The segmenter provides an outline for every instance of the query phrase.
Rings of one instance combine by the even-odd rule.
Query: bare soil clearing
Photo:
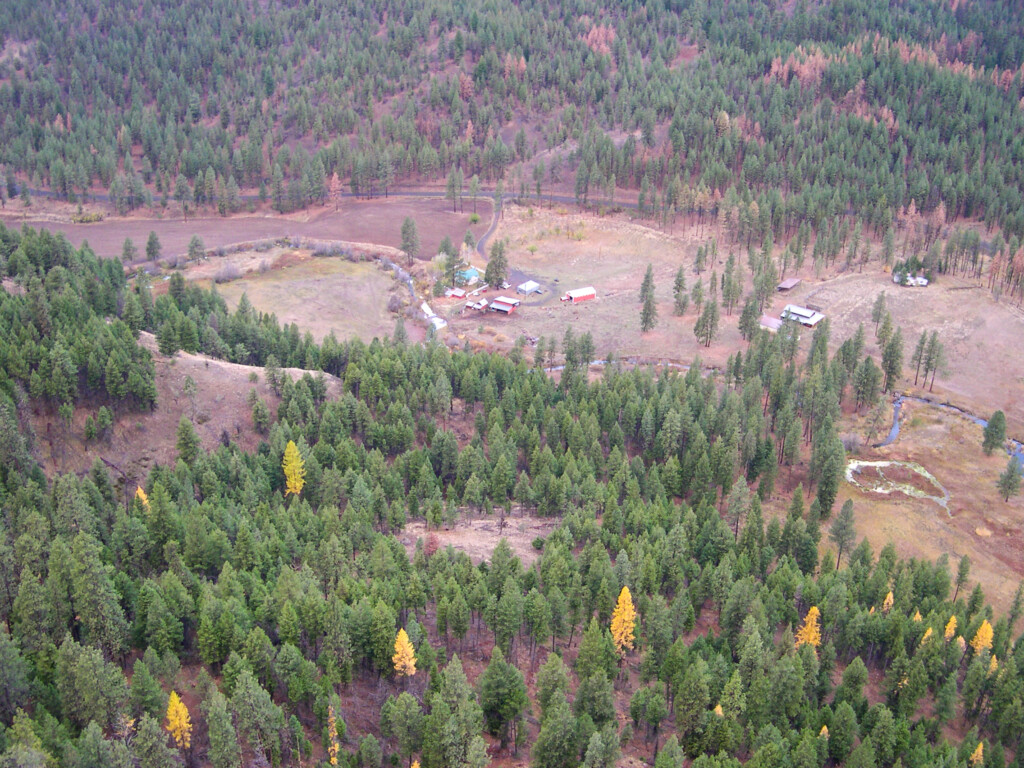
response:
[[[115,421],[110,438],[86,443],[83,438],[85,419],[99,408],[77,407],[72,428],[66,429],[55,414],[42,409],[33,414],[36,433],[36,455],[47,474],[88,471],[98,457],[115,465],[128,476],[131,491],[133,483],[142,482],[152,466],[173,464],[177,460],[176,431],[182,415],[191,418],[204,450],[213,450],[224,435],[248,451],[254,450],[263,439],[255,430],[246,396],[253,387],[274,411],[280,400],[266,384],[262,369],[180,352],[170,359],[159,354],[152,334],[142,333],[140,342],[153,353],[158,394],[157,407],[152,411],[115,411]],[[339,396],[342,386],[335,377],[327,376],[329,397]],[[190,376],[196,384],[196,395],[191,399],[184,394],[185,379]],[[295,381],[306,372],[299,369],[284,369]],[[250,381],[250,374],[256,374],[257,381]],[[111,479],[119,482],[115,472]]]
[[[399,537],[411,557],[418,539],[434,536],[441,548],[450,546],[467,553],[475,564],[490,559],[494,549],[502,538],[506,539],[512,550],[527,567],[539,558],[540,552],[532,547],[532,542],[538,537],[547,537],[561,522],[561,518],[545,518],[515,512],[505,518],[504,530],[500,530],[500,518],[496,515],[481,518],[477,517],[460,519],[451,529],[427,530],[424,520],[408,522]]]
[[[52,203],[45,213],[9,206],[3,219],[7,226],[19,227],[23,224],[65,234],[75,247],[86,241],[100,256],[119,257],[125,238],[131,238],[142,252],[150,232],[155,231],[160,239],[164,257],[185,253],[192,235],[198,235],[208,249],[260,239],[292,236],[374,243],[396,247],[401,244],[401,226],[405,217],[410,216],[417,222],[421,257],[428,258],[436,254],[441,240],[448,234],[457,245],[469,229],[477,239],[487,230],[492,218],[491,202],[481,197],[476,204],[480,222],[471,225],[472,203],[466,199],[465,212],[454,213],[441,192],[437,198],[391,197],[386,199],[360,200],[346,198],[338,208],[317,206],[284,216],[271,213],[240,214],[232,217],[209,216],[205,213],[185,221],[171,208],[162,219],[142,216],[110,217],[94,224],[73,224],[70,219],[74,205]]]

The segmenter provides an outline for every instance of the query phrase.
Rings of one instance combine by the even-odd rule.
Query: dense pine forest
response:
[[[394,2],[343,4],[187,0],[180,3],[11,0],[0,9],[0,162],[6,169],[5,197],[43,188],[71,201],[106,193],[120,212],[146,205],[236,211],[255,193],[281,211],[322,203],[346,188],[359,195],[384,194],[395,184],[498,185],[518,197],[560,190],[589,205],[639,199],[647,214],[661,217],[714,210],[725,194],[757,204],[759,237],[851,214],[881,237],[904,216],[939,211],[942,219],[975,218],[1000,227],[1007,238],[1024,236],[1024,108],[1024,19],[1015,3],[854,0],[826,4],[741,2],[568,3]]]
[[[237,0],[9,0],[0,6],[0,204],[29,210],[40,192],[72,203],[107,202],[117,213],[228,214],[265,204],[282,213],[402,186],[533,200],[554,197],[605,210],[628,204],[654,223],[688,215],[748,255],[753,291],[745,297],[742,260],[730,249],[720,283],[714,267],[705,297],[699,272],[717,241],[701,232],[693,294],[680,267],[674,292],[676,315],[703,304],[697,337],[710,347],[722,311],[736,311],[744,345],[715,370],[694,359],[685,373],[609,363],[593,377],[594,339],[572,331],[500,354],[409,342],[400,319],[391,337],[368,342],[313,334],[171,273],[164,284],[42,230],[0,230],[0,768],[126,768],[278,766],[607,768],[644,762],[657,768],[1024,767],[1024,671],[1017,668],[1024,589],[1004,616],[990,607],[966,557],[918,561],[859,537],[855,503],[837,501],[853,440],[842,420],[879,408],[904,372],[905,341],[879,296],[869,329],[834,339],[828,319],[812,331],[760,331],[757,320],[789,265],[868,262],[870,239],[893,272],[986,276],[992,293],[1024,297],[1024,17],[1018,3],[975,0],[736,2],[410,2],[340,3]],[[160,407],[156,363],[186,352],[250,367],[247,421],[260,443],[246,451],[226,429],[217,445],[202,445],[192,413],[177,424],[175,459],[135,482],[101,459],[83,474],[44,473],[39,448],[53,430],[81,430],[88,445],[104,446],[117,428]],[[435,534],[483,518],[510,532],[525,520],[544,521],[546,533],[518,550],[503,537],[481,563]],[[933,383],[945,356],[936,330],[922,334],[906,366]],[[1004,444],[1006,421],[985,431],[986,453]]]
[[[594,382],[585,373],[593,342],[568,330],[560,345],[567,366],[556,381],[527,359],[405,343],[401,327],[392,339],[316,343],[245,304],[229,313],[218,294],[176,280],[156,300],[144,279],[127,286],[119,266],[47,234],[2,230],[3,371],[0,572],[0,766],[351,765],[482,766],[511,758],[540,768],[611,767],[627,749],[663,768],[694,766],[1016,766],[1024,709],[1024,684],[1016,664],[1022,592],[1008,615],[996,616],[970,578],[970,562],[900,560],[891,545],[877,552],[857,537],[854,505],[835,503],[846,455],[836,427],[844,402],[878,399],[881,375],[858,334],[829,355],[829,324],[818,327],[804,356],[790,335],[757,333],[720,373],[659,373],[612,366]],[[188,346],[214,357],[245,356],[281,395],[276,413],[253,392],[253,422],[266,436],[258,451],[247,454],[227,438],[213,450],[203,450],[187,417],[177,429],[177,459],[128,489],[98,461],[87,474],[45,477],[33,460],[30,410],[126,414],[153,407],[151,359],[134,336],[156,331],[163,355]],[[553,519],[558,526],[533,544],[539,558],[527,566],[503,540],[481,564],[427,536],[408,551],[398,538],[409,521],[425,521],[428,532],[481,513],[514,525],[523,514]],[[767,521],[761,504],[784,492],[788,513]],[[342,395],[326,398],[326,375],[342,379]],[[796,471],[805,481],[790,494],[777,485]],[[280,366],[301,364],[315,371],[293,380]]]

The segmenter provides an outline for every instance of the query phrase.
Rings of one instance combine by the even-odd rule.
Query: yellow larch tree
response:
[[[920,622],[924,619],[923,618],[919,610],[916,610],[914,615],[912,617],[912,621],[916,622],[916,623]]]
[[[623,586],[611,619],[611,631],[613,642],[620,657],[624,656],[626,652],[633,649],[636,613],[628,586]]]
[[[882,607],[882,612],[886,614],[892,609],[894,602],[894,596],[892,591],[890,590],[887,594],[883,602]]]
[[[930,627],[928,627],[925,632],[921,640],[920,645],[924,645],[931,637],[933,634],[933,629]]]
[[[944,638],[947,642],[954,638],[957,628],[957,620],[955,615],[952,615],[946,625],[944,632]]]
[[[398,631],[394,646],[395,652],[392,658],[395,671],[398,676],[413,676],[416,672],[416,661],[414,648],[404,628]]]
[[[828,729],[827,725],[823,725],[819,733],[819,737],[824,737],[822,738],[828,739],[830,734]]]
[[[286,496],[290,494],[299,495],[304,487],[305,479],[304,462],[298,449],[293,441],[288,441],[283,456],[282,467],[286,480]]]
[[[993,642],[993,637],[994,633],[991,625],[987,620],[983,620],[970,644],[976,655],[980,654],[984,651],[991,649]]]
[[[803,625],[798,632],[795,639],[797,648],[806,643],[814,648],[818,647],[821,641],[820,618],[820,612],[817,606],[812,606],[809,610],[807,614]]]
[[[175,691],[171,691],[166,715],[167,721],[166,727],[179,749],[186,749],[190,748],[192,726],[187,708]]]
[[[997,671],[999,666],[997,657],[994,653],[991,657],[989,667],[989,674],[993,674]]]
[[[328,727],[329,743],[328,748],[329,764],[333,766],[338,764],[338,755],[340,748],[339,741],[338,743],[336,716],[333,704],[329,704],[328,713]]]
[[[983,742],[979,742],[979,743],[974,751],[971,755],[968,761],[971,766],[978,766],[983,764],[984,760]]]
[[[147,494],[141,486],[138,486],[135,495],[135,497],[140,503],[148,512],[149,509],[149,502]]]

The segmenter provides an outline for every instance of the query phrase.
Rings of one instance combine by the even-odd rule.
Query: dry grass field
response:
[[[934,559],[948,554],[953,572],[961,556],[968,555],[972,563],[970,582],[981,584],[988,599],[1000,610],[1007,610],[1020,581],[1024,578],[1024,497],[1018,496],[1005,503],[996,490],[996,480],[1008,460],[1002,451],[986,457],[981,449],[982,429],[967,418],[920,403],[905,402],[900,437],[886,448],[862,450],[856,459],[911,461],[923,466],[949,492],[948,512],[934,501],[915,498],[900,493],[884,494],[863,490],[847,482],[842,483],[836,509],[848,498],[854,499],[857,534],[868,538],[877,553],[890,540],[901,556]],[[899,481],[913,481],[909,476]]]
[[[262,272],[258,270],[245,274],[242,278],[219,284],[218,289],[233,310],[244,293],[255,308],[263,312],[274,313],[282,324],[296,323],[302,332],[309,331],[319,342],[332,331],[340,341],[355,336],[368,342],[373,338],[391,335],[395,324],[395,316],[387,310],[388,299],[393,291],[407,291],[390,274],[373,262],[354,262],[335,257],[311,257],[307,251],[289,251],[270,258],[274,267]],[[260,255],[238,254],[240,261],[257,260]]]

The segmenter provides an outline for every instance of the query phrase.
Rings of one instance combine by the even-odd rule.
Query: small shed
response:
[[[760,327],[765,329],[773,333],[779,332],[784,322],[781,319],[766,315],[761,315],[759,322]]]
[[[490,310],[504,313],[505,314],[512,314],[518,307],[521,303],[519,299],[504,297],[506,296],[499,296],[491,301],[490,306]]]
[[[517,286],[516,291],[517,293],[527,295],[535,293],[540,289],[540,285],[536,282],[532,280],[529,280]]]
[[[467,308],[476,310],[480,311],[486,309],[489,303],[486,299],[481,298],[479,301],[472,303],[467,304]]]
[[[466,291],[460,288],[450,288],[445,291],[445,296],[449,298],[463,299],[466,298]]]
[[[584,301],[596,299],[596,291],[594,287],[590,286],[586,287],[567,291],[560,301],[567,301],[573,304],[576,304]]]
[[[777,286],[777,291],[782,292],[787,292],[798,286],[801,282],[801,278],[791,277],[780,282]]]
[[[821,313],[809,308],[797,305],[787,304],[781,315],[782,320],[791,320],[797,322],[806,327],[814,327],[823,320],[825,316]]]

